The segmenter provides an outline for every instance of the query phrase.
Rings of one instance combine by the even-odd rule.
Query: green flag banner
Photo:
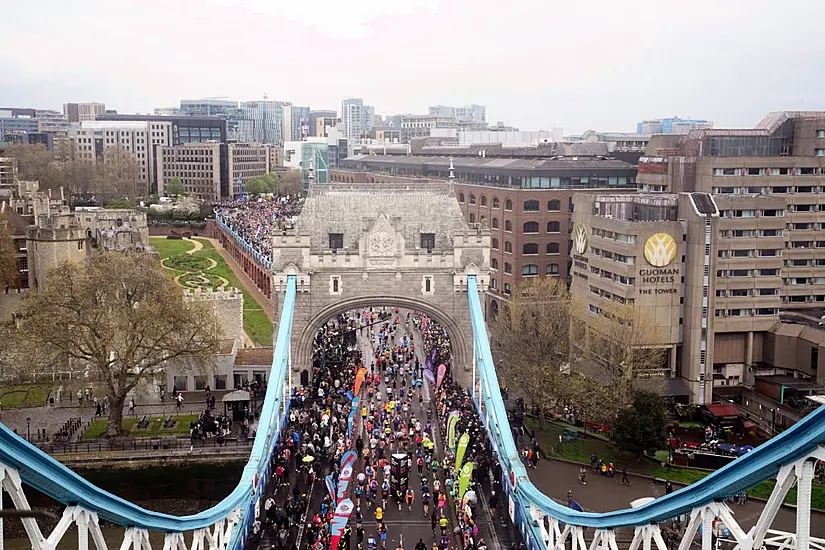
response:
[[[447,430],[448,448],[453,451],[456,447],[456,440],[455,433],[456,427],[460,414],[458,411],[452,411],[448,417]]]
[[[455,471],[458,472],[461,467],[462,463],[466,450],[468,444],[470,439],[468,434],[464,432],[459,439],[456,454],[455,467]]]
[[[461,469],[459,480],[459,501],[463,500],[464,495],[466,492],[469,486],[473,470],[473,463],[468,461]]]

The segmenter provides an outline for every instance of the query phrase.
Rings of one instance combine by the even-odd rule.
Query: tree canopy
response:
[[[17,267],[16,250],[10,222],[5,214],[0,213],[0,290],[7,288],[17,288],[20,282]]]
[[[637,391],[633,397],[632,407],[625,408],[619,411],[617,418],[613,425],[612,436],[617,445],[624,450],[640,456],[645,452],[652,453],[663,447],[665,442],[666,408],[660,395],[656,393],[647,391]]]
[[[93,377],[103,382],[110,400],[108,436],[121,435],[123,408],[127,395],[143,379],[163,369],[168,362],[177,360],[203,365],[217,349],[219,334],[215,313],[204,302],[185,300],[180,287],[167,277],[155,259],[143,254],[95,253],[84,263],[63,263],[49,272],[46,287],[30,294],[18,310],[23,322],[14,336],[14,346],[29,353],[29,363],[52,365],[68,362],[88,366]]]
[[[166,187],[166,191],[167,195],[171,196],[175,196],[180,195],[184,193],[184,187],[179,177],[175,176],[170,179],[170,180]]]

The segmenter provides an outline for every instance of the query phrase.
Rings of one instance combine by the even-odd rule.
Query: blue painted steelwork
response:
[[[604,513],[577,512],[558,504],[542,493],[530,482],[519,456],[507,418],[491,354],[475,276],[468,276],[468,293],[479,374],[482,384],[482,416],[506,477],[509,472],[514,472],[518,481],[514,490],[507,481],[507,489],[525,510],[532,504],[544,513],[566,523],[602,529],[611,529],[627,526],[643,526],[687,513],[699,505],[728,497],[740,493],[745,489],[776,475],[782,465],[791,463],[805,457],[825,442],[825,406],[818,408],[788,430],[723,468],[695,483],[637,508]],[[525,513],[529,530],[535,528],[535,522]]]
[[[271,257],[267,257],[255,250],[251,243],[247,241],[230,228],[221,217],[221,216],[216,213],[215,218],[218,225],[229,233],[236,242],[247,252],[262,266],[268,270],[270,270],[272,265],[272,261]]]
[[[245,527],[234,529],[231,548],[239,548],[251,524],[251,510],[269,478],[269,458],[277,441],[289,404],[284,402],[284,388],[287,372],[296,290],[295,276],[289,276],[267,392],[260,416],[259,427],[248,462],[234,491],[215,506],[197,514],[186,516],[175,516],[147,510],[98,488],[0,424],[0,462],[17,470],[25,483],[67,505],[79,505],[88,510],[97,512],[100,517],[116,524],[166,532],[182,532],[211,526],[237,509],[243,514],[240,525]],[[256,473],[259,479],[257,490],[252,489]]]

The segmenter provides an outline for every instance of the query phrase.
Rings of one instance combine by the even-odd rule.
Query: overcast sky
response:
[[[339,111],[342,97],[362,97],[381,114],[426,112],[429,104],[484,104],[491,122],[501,121],[527,130],[562,126],[567,134],[590,128],[607,131],[635,131],[636,120],[676,115],[712,119],[718,127],[752,127],[770,110],[825,109],[825,35],[822,31],[825,0],[606,1],[596,0],[139,0],[0,0],[0,37],[0,106],[59,108],[66,101],[99,101],[120,112],[151,112],[155,107],[176,106],[181,98],[224,97],[241,100],[268,98]]]

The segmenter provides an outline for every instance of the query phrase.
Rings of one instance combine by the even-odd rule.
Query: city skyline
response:
[[[68,8],[59,2],[16,6],[0,24],[11,43],[27,43],[27,47],[0,51],[0,68],[7,84],[0,92],[0,104],[56,109],[66,101],[99,101],[120,112],[152,112],[154,108],[175,105],[181,98],[228,97],[244,101],[267,97],[319,109],[338,108],[345,97],[361,97],[381,114],[426,113],[429,105],[461,105],[473,103],[487,106],[489,123],[502,122],[525,129],[547,129],[557,125],[574,134],[590,128],[608,131],[632,131],[639,120],[677,115],[712,120],[719,127],[752,127],[766,110],[817,110],[824,77],[818,69],[815,45],[817,13],[825,15],[825,5],[801,0],[779,11],[768,2],[715,4],[700,2],[679,7],[677,26],[672,15],[654,2],[636,1],[634,9],[608,3],[585,7],[523,2],[489,18],[497,4],[414,0],[401,6],[365,0],[351,6],[318,1],[316,11],[290,5],[269,6],[252,0],[239,7],[222,1],[207,4],[191,1],[162,6],[164,18],[149,4],[89,2]],[[793,40],[775,40],[771,48],[764,48],[765,36],[783,37],[790,32],[785,20],[794,17]],[[305,76],[310,67],[322,67],[328,85],[321,86]],[[238,40],[203,41],[203,31],[236,35]],[[350,70],[357,63],[396,68],[392,73],[380,70]],[[54,44],[63,44],[70,55],[54,56]],[[371,51],[362,63],[354,53]],[[74,32],[81,23],[88,31]],[[484,39],[495,33],[497,40]]]

